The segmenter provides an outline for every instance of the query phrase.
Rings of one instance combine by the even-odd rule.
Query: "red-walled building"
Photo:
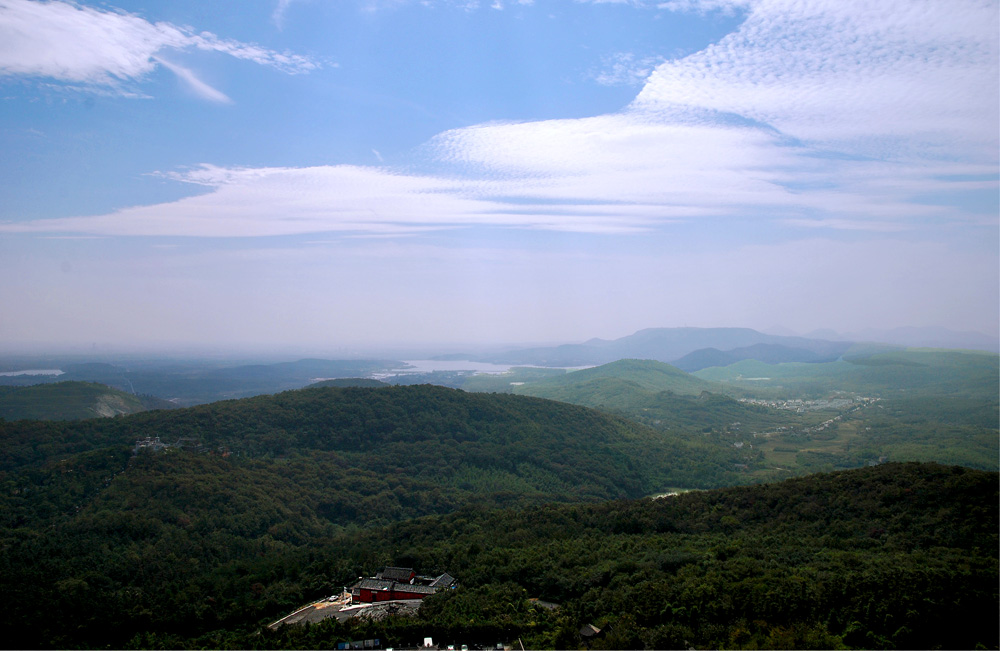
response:
[[[417,577],[416,573],[410,568],[387,567],[373,578],[363,579],[351,588],[352,601],[366,603],[407,599],[422,599],[442,589],[455,587],[456,583],[455,579],[448,574],[444,574],[437,577]]]

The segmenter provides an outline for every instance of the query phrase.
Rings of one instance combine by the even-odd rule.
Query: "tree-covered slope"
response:
[[[337,378],[313,383],[304,388],[312,388],[335,387],[339,388],[352,387],[364,387],[371,388],[388,386],[386,383],[376,379],[366,378]]]
[[[665,499],[495,509],[469,505],[458,512],[359,531],[287,533],[305,522],[307,510],[292,498],[298,484],[313,480],[286,467],[285,477],[262,483],[244,467],[210,479],[223,458],[181,454],[141,457],[111,485],[132,474],[142,479],[55,521],[5,530],[0,553],[0,633],[11,647],[330,648],[347,640],[380,638],[386,646],[414,645],[429,635],[442,644],[491,644],[521,640],[528,649],[581,647],[580,626],[591,622],[604,631],[590,648],[991,648],[998,643],[997,474],[929,464],[891,464],[764,485],[690,493]],[[270,632],[262,626],[304,603],[329,594],[388,563],[459,576],[462,588],[428,599],[419,617],[338,623]],[[537,606],[527,596],[561,604],[556,611]]]
[[[589,406],[612,405],[622,394],[636,391],[651,392],[669,391],[680,395],[698,395],[704,391],[719,390],[719,386],[696,377],[666,363],[651,360],[625,359],[610,363],[532,382],[514,388],[515,393],[545,398]]]
[[[725,351],[714,348],[700,349],[672,362],[675,366],[688,372],[692,372],[705,368],[716,366],[727,366],[742,360],[754,360],[769,364],[796,362],[814,363],[835,361],[850,348],[852,344],[844,343],[840,346],[817,351],[785,345],[762,343]]]
[[[995,470],[1000,452],[998,397],[1000,378],[996,354],[923,350],[876,352],[856,350],[848,362],[771,364],[747,360],[722,368],[706,369],[691,375],[659,362],[626,360],[515,387],[515,391],[593,407],[634,420],[674,435],[729,450],[739,458],[733,461],[747,472],[747,481],[771,481],[792,475],[859,466],[878,461],[934,461]],[[749,398],[739,400],[717,393],[684,394],[704,387]],[[718,381],[703,385],[687,381],[695,375]]]
[[[978,648],[995,648],[999,642],[1000,602],[998,595],[998,474],[932,464],[889,464],[881,466],[798,478],[778,483],[684,494],[673,498],[580,506],[539,507],[522,512],[470,512],[393,526],[377,538],[369,534],[355,544],[384,552],[386,560],[406,549],[405,561],[431,568],[445,567],[469,586],[514,584],[531,596],[563,604],[557,617],[546,617],[528,607],[505,620],[538,648],[573,648],[582,644],[578,629],[588,621],[607,631],[591,648]],[[437,621],[442,639],[461,639],[463,630],[475,630],[475,613],[467,612],[459,621]],[[457,601],[482,599],[472,590],[449,598]]]
[[[709,486],[734,482],[731,459],[715,450],[671,439],[640,425],[578,406],[513,395],[474,394],[427,385],[377,388],[320,388],[120,418],[64,422],[0,421],[0,569],[9,606],[34,603],[44,594],[62,612],[58,621],[44,617],[29,624],[47,632],[46,645],[68,646],[102,633],[110,616],[124,616],[134,634],[168,607],[174,622],[211,621],[218,627],[260,613],[267,603],[286,605],[301,597],[301,588],[272,588],[273,602],[233,603],[221,610],[209,605],[244,583],[224,568],[324,541],[348,531],[476,505],[486,507],[638,497],[671,486]],[[152,436],[172,447],[132,454],[134,442]],[[218,597],[205,584],[225,583]],[[60,622],[75,621],[71,632]]]
[[[469,393],[427,385],[378,388],[320,388],[120,418],[64,422],[0,421],[0,523],[7,528],[46,526],[92,512],[131,513],[141,520],[153,505],[164,514],[163,527],[176,528],[186,521],[256,540],[292,541],[337,531],[339,527],[366,526],[452,510],[471,503],[501,505],[639,497],[673,487],[710,487],[740,482],[731,451],[663,435],[646,427],[581,407],[520,396]],[[252,527],[235,515],[230,527],[214,508],[258,504]],[[131,457],[133,443],[148,436],[175,447]],[[289,520],[288,508],[299,515]]]
[[[851,357],[841,361],[826,363],[803,363],[769,364],[753,360],[744,360],[725,367],[705,368],[692,374],[700,379],[763,392],[779,393],[784,397],[806,397],[827,394],[833,390],[850,391],[883,397],[903,397],[916,393],[929,397],[947,397],[956,396],[995,401],[1000,390],[1000,356],[990,353],[910,349],[905,351],[897,351]]]
[[[45,420],[67,420],[103,417],[142,412],[148,409],[169,408],[174,405],[148,396],[136,396],[99,383],[67,381],[62,382],[21,386],[0,387],[0,418],[8,420],[28,419]]]

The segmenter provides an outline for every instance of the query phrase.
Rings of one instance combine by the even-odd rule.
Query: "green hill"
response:
[[[519,395],[479,394],[426,385],[373,388],[326,387],[115,418],[63,421],[0,421],[0,635],[14,648],[331,648],[343,641],[381,638],[388,645],[411,645],[429,635],[444,643],[494,644],[522,638],[527,647],[581,647],[580,626],[592,622],[606,632],[592,647],[824,647],[996,646],[997,620],[997,475],[958,467],[892,464],[762,486],[696,491],[667,499],[623,501],[676,487],[707,488],[749,481],[753,476],[733,469],[745,451],[714,444],[702,433],[659,431],[588,408]],[[330,623],[296,631],[262,632],[264,624],[392,563],[454,574],[465,587],[431,599],[415,618]],[[685,396],[645,392],[694,424],[711,417],[727,421],[747,406],[718,395]],[[137,439],[156,437],[170,447],[132,450]],[[554,612],[532,604],[529,596],[563,604]]]
[[[784,397],[825,395],[834,390],[851,391],[883,397],[898,397],[916,392],[929,397],[961,396],[995,401],[1000,390],[1000,356],[991,353],[910,349],[869,355],[861,355],[830,363],[801,363],[767,364],[753,360],[744,360],[725,367],[706,368],[692,373],[699,379],[752,390],[758,393],[779,393]]]
[[[317,388],[108,420],[61,423],[0,422],[0,471],[38,476],[42,487],[9,502],[10,511],[34,512],[36,501],[73,502],[72,491],[59,488],[62,481],[82,482],[92,473],[78,455],[96,455],[101,468],[94,476],[105,480],[109,458],[125,458],[137,439],[154,436],[169,444],[186,439],[192,447],[228,456],[210,472],[237,478],[248,472],[262,485],[274,484],[289,466],[312,477],[289,500],[320,513],[328,523],[341,525],[383,522],[453,509],[469,502],[507,503],[637,497],[675,486],[695,488],[724,485],[738,480],[731,453],[661,434],[637,424],[578,406],[516,395],[467,393],[430,385],[376,388]],[[172,448],[142,464],[170,466],[183,450]],[[57,470],[61,463],[77,464],[72,478]]]
[[[658,392],[667,391],[682,395],[698,395],[704,391],[719,391],[718,385],[694,376],[663,362],[648,360],[626,359],[525,384],[514,389],[514,393],[591,406],[615,406],[620,396],[631,391]]]
[[[627,360],[515,387],[514,391],[597,408],[681,437],[729,450],[738,449],[735,460],[752,481],[768,481],[795,474],[854,467],[877,461],[934,461],[995,470],[1000,452],[997,354],[926,350],[909,350],[857,355],[846,362],[770,364],[748,359],[727,367],[706,369],[690,375],[659,362]],[[756,397],[752,404],[722,395],[722,391]],[[696,392],[707,387],[716,393]]]
[[[0,417],[9,420],[27,419],[44,420],[70,420],[131,414],[157,408],[169,408],[174,405],[146,396],[136,396],[98,383],[69,381],[25,386],[0,387]]]
[[[605,632],[587,645],[599,648],[959,648],[996,647],[998,640],[998,474],[932,464],[889,464],[881,466],[805,477],[772,484],[690,493],[671,498],[579,506],[539,507],[524,511],[469,512],[399,525],[363,536],[337,555],[349,556],[361,549],[435,571],[443,568],[464,580],[467,590],[437,598],[418,626],[393,621],[371,631],[397,645],[413,644],[413,631],[434,630],[436,640],[482,642],[520,637],[527,648],[581,648],[580,627],[590,622]],[[328,626],[314,645],[352,638],[349,626]],[[306,639],[299,629],[272,636],[273,647]],[[527,596],[562,604],[554,613],[532,605]]]
[[[771,364],[793,362],[807,362],[812,363],[836,361],[840,356],[851,348],[851,344],[843,343],[839,346],[831,346],[819,351],[776,344],[760,344],[723,351],[713,348],[706,348],[695,351],[673,362],[675,366],[689,372],[715,366],[727,366],[742,360],[750,359]]]
[[[350,387],[368,387],[368,388],[389,386],[388,384],[375,379],[365,378],[337,378],[313,383],[304,388],[312,388],[335,387],[339,388]]]
[[[272,482],[260,484],[246,465],[223,471],[230,461],[204,454],[143,456],[109,482],[108,494],[51,521],[5,526],[0,556],[1,633],[12,648],[333,648],[346,641],[379,638],[385,646],[412,646],[431,636],[440,644],[490,645],[520,639],[526,648],[580,648],[582,625],[590,623],[603,631],[590,648],[869,648],[991,648],[998,644],[997,474],[939,465],[897,464],[808,477],[767,485],[688,493],[674,498],[492,509],[476,507],[377,528],[321,534],[304,528],[311,507],[292,499],[298,486],[317,480],[298,461],[285,464]],[[329,595],[386,565],[407,565],[427,573],[450,572],[462,587],[427,599],[417,616],[337,622],[269,631],[264,626],[301,605]],[[558,604],[553,610],[528,597]]]

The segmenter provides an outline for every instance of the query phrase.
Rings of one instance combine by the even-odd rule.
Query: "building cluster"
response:
[[[159,452],[167,448],[178,448],[196,452],[205,452],[209,450],[199,440],[189,437],[178,438],[176,442],[172,444],[162,442],[160,437],[147,437],[136,440],[133,450],[133,456],[143,452],[150,452],[154,453]],[[219,451],[224,453],[224,456],[228,456],[223,447]]]
[[[439,591],[457,587],[457,582],[455,578],[446,573],[439,576],[418,576],[412,568],[387,567],[373,577],[360,579],[350,590],[353,603],[368,603],[397,600],[422,599]]]

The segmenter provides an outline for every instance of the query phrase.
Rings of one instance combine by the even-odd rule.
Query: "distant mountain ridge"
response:
[[[725,351],[714,348],[699,349],[673,362],[674,366],[688,372],[692,372],[714,366],[728,366],[737,362],[749,359],[771,364],[795,362],[818,363],[836,361],[853,346],[850,342],[843,342],[839,345],[834,345],[838,342],[831,342],[831,346],[818,346],[814,349],[799,348],[777,344],[761,343]]]
[[[615,340],[592,339],[582,344],[569,344],[553,347],[516,350],[482,359],[489,362],[507,364],[532,364],[542,366],[578,366],[599,365],[623,359],[647,359],[669,363],[673,363],[697,351],[708,349],[731,351],[762,345],[775,346],[769,351],[772,356],[784,358],[804,356],[824,361],[836,359],[851,347],[851,342],[765,334],[749,328],[649,328]],[[757,354],[767,353],[769,349],[757,349]],[[795,359],[792,361],[814,361],[811,359]]]

